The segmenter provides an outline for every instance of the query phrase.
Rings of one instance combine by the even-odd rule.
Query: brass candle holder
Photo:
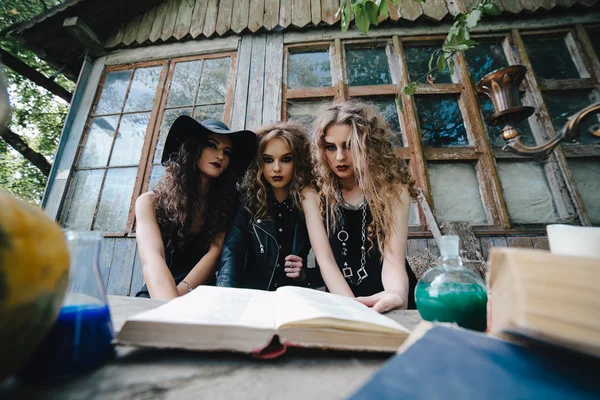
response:
[[[520,105],[519,87],[526,75],[527,69],[524,65],[513,65],[492,72],[486,75],[478,82],[477,87],[480,92],[484,93],[489,97],[493,104],[495,112],[485,119],[488,125],[502,127],[501,134],[506,143],[503,149],[523,156],[536,157],[543,157],[548,155],[559,143],[565,136],[565,129],[549,142],[542,145],[532,147],[524,145],[521,141],[521,132],[516,126],[522,121],[530,117],[535,111],[534,107]]]

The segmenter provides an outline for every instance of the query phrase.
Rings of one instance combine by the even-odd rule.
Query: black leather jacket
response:
[[[302,213],[298,213],[293,229],[293,236],[291,254],[302,257],[306,279],[302,281],[286,278],[284,282],[277,281],[276,276],[276,268],[286,268],[278,264],[279,254],[279,245],[276,239],[275,226],[275,221],[262,219],[253,220],[246,209],[241,204],[237,210],[230,230],[226,236],[221,257],[219,270],[217,274],[217,286],[251,288],[265,290],[274,290],[283,285],[292,285],[310,287],[318,287],[324,285],[318,268],[307,268],[307,257],[311,247],[304,217]]]

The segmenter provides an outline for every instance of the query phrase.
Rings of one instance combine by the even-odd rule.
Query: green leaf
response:
[[[349,12],[350,10],[348,5],[344,2],[342,6],[341,7],[341,24],[342,32],[346,32],[349,26],[350,20],[349,16]]]
[[[481,11],[478,9],[473,9],[468,15],[466,20],[467,24],[468,27],[471,28],[476,26],[481,17]]]
[[[456,51],[464,51],[470,48],[469,47],[469,46],[465,44],[457,44],[455,45],[450,44],[446,45],[443,45],[443,50],[447,52]]]
[[[402,91],[404,93],[407,95],[412,96],[416,91],[417,87],[417,83],[413,82],[411,82],[403,88]]]
[[[369,20],[369,18],[362,8],[358,13],[355,13],[355,23],[358,29],[362,32],[366,34],[368,34],[369,26],[370,25]]]
[[[425,3],[425,0],[414,0],[415,2],[420,3]]]
[[[448,70],[450,75],[452,75],[454,72],[454,66],[455,64],[454,59],[455,58],[451,57],[447,59]]]
[[[350,5],[354,7],[354,6],[358,5],[362,6],[363,4],[363,0],[350,0]]]
[[[365,6],[366,15],[368,16],[369,22],[373,25],[378,25],[379,21],[378,22],[379,12],[379,7],[372,1],[366,1]]]
[[[399,5],[399,0],[391,0],[392,4],[397,5]]]
[[[445,53],[438,56],[437,63],[436,65],[439,73],[443,73],[446,68],[446,57]]]
[[[389,17],[389,5],[388,0],[381,0],[381,2],[379,8],[379,15],[386,19]]]
[[[496,4],[492,3],[488,3],[483,6],[483,10],[486,15],[496,16],[501,14],[501,10],[500,7]]]

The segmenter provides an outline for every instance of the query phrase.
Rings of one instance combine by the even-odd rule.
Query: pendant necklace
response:
[[[341,228],[337,235],[337,239],[342,243],[342,255],[344,258],[344,262],[342,272],[345,279],[356,285],[360,285],[363,280],[368,277],[368,273],[365,268],[366,264],[366,249],[365,245],[366,235],[366,216],[367,202],[365,197],[360,204],[354,206],[345,202],[342,195],[341,190],[339,190],[340,206],[346,209],[352,211],[362,210],[361,244],[361,254],[360,267],[356,272],[358,279],[354,278],[354,273],[346,258],[348,249],[347,249],[349,234],[345,229],[345,221],[343,221]]]

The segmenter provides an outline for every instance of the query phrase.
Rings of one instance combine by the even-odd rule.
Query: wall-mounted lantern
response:
[[[477,87],[480,92],[484,93],[489,97],[493,104],[495,112],[486,118],[487,125],[502,127],[501,134],[506,143],[502,150],[510,151],[519,155],[533,157],[546,157],[562,140],[571,141],[579,139],[579,125],[584,118],[600,111],[600,103],[589,106],[579,112],[572,117],[559,134],[547,143],[537,146],[531,147],[523,144],[520,137],[521,133],[517,127],[519,123],[532,115],[535,111],[534,107],[520,105],[519,87],[527,72],[527,68],[522,65],[513,65],[492,72],[486,75],[478,82]],[[590,130],[591,135],[600,136],[600,125],[594,125]]]

